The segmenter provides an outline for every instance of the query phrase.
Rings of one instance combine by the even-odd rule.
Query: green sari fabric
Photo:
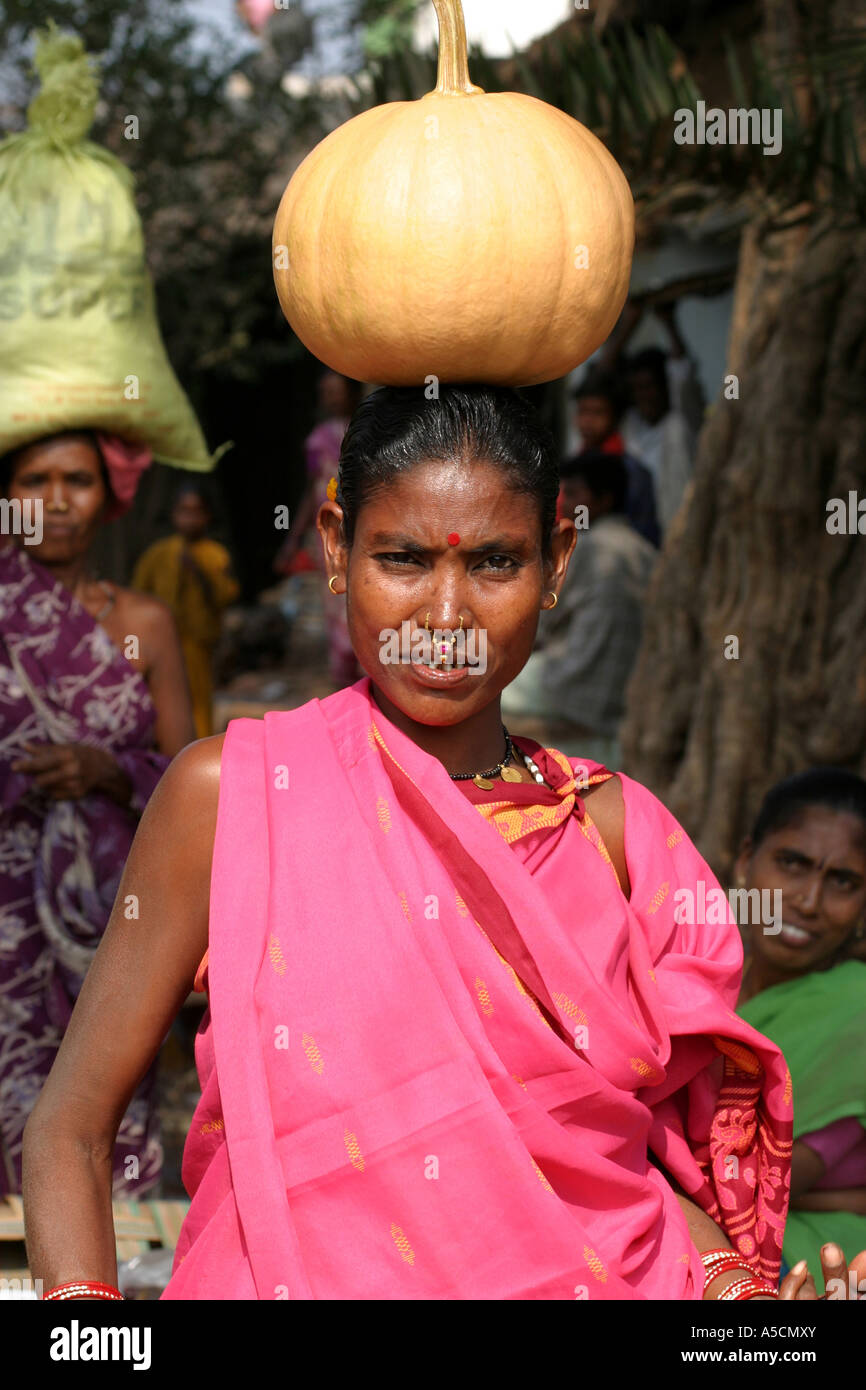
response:
[[[793,1078],[794,1140],[845,1118],[856,1118],[866,1130],[866,964],[850,960],[824,972],[817,972],[764,990],[738,1009],[738,1014],[781,1048]],[[788,1266],[807,1258],[811,1272],[820,1276],[819,1246],[835,1240],[849,1258],[866,1248],[866,1216],[844,1212],[810,1212],[790,1211],[785,1230],[783,1253]]]

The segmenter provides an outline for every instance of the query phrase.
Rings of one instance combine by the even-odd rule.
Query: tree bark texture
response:
[[[866,536],[827,533],[827,501],[855,492],[866,501],[866,229],[839,229],[831,224],[817,240],[809,224],[763,236],[754,222],[745,232],[738,271],[727,371],[738,378],[739,400],[719,396],[702,431],[694,478],[669,534],[648,595],[642,648],[629,687],[623,741],[623,770],[652,788],[679,818],[723,883],[765,791],[779,778],[814,764],[835,764],[866,774]]]

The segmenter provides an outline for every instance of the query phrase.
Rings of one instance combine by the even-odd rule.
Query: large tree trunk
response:
[[[816,763],[831,763],[866,772],[866,541],[862,536],[827,533],[827,501],[866,491],[866,230],[829,230],[814,244],[802,227],[762,239],[754,226],[745,234],[738,276],[727,369],[739,379],[739,400],[719,397],[702,434],[694,481],[668,537],[648,599],[644,641],[629,691],[623,746],[625,770],[651,787],[681,820],[718,875],[726,879],[737,847],[766,789],[782,776]],[[732,639],[737,638],[739,657],[726,659]]]

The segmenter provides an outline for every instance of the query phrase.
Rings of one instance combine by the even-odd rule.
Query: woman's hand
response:
[[[217,815],[222,737],[201,740],[183,752],[167,770],[146,807],[126,863],[109,923],[89,970],[53,1066],[25,1127],[23,1173],[27,1248],[32,1276],[49,1289],[72,1280],[98,1280],[116,1286],[117,1276],[111,1200],[112,1164],[117,1130],[134,1090],[152,1063],[190,989],[207,944],[213,847]],[[133,893],[142,907],[133,925],[125,917],[124,904]]]
[[[94,790],[103,790],[119,801],[125,790],[124,801],[128,804],[132,789],[129,779],[110,754],[103,750],[86,744],[42,745],[29,743],[24,745],[31,756],[12,763],[12,771],[31,775],[35,786],[55,800],[82,798]]]
[[[855,1256],[850,1265],[846,1263],[844,1252],[835,1244],[828,1244],[821,1248],[820,1257],[825,1290],[825,1295],[818,1295],[814,1281],[804,1260],[797,1263],[780,1283],[779,1300],[812,1300],[825,1299],[829,1301],[854,1300],[866,1301],[866,1250]]]

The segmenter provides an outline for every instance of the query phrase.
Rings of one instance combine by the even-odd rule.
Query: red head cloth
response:
[[[106,510],[105,520],[113,520],[125,514],[132,505],[142,473],[152,464],[152,454],[146,445],[134,444],[113,435],[96,432],[96,437],[108,474],[112,495]]]
[[[252,31],[259,34],[265,27],[268,20],[274,13],[274,0],[238,0],[236,7],[239,14],[247,23]]]

